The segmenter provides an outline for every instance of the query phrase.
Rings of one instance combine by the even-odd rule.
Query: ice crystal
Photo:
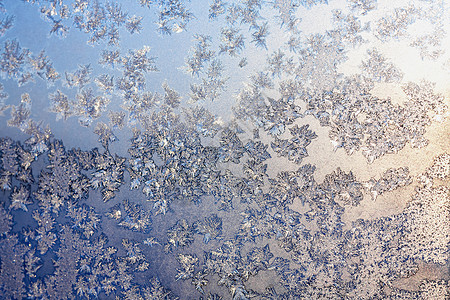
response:
[[[100,227],[100,219],[98,215],[97,215],[92,208],[85,205],[78,207],[74,205],[68,205],[68,211],[67,216],[73,220],[73,227],[77,230],[81,231],[86,238],[90,238]]]
[[[259,26],[260,25],[256,25],[255,31],[252,34],[252,38],[253,38],[251,42],[254,42],[257,47],[261,47],[267,49],[266,40],[268,33],[269,35],[268,27],[268,23],[266,22]]]
[[[77,87],[81,90],[85,85],[89,84],[91,80],[90,76],[92,72],[92,68],[89,64],[87,65],[79,65],[79,67],[75,72],[71,73],[65,73],[65,77],[66,85],[71,88],[73,87]]]
[[[158,33],[165,35],[169,35],[173,33],[178,33],[183,31],[194,16],[190,10],[185,6],[184,1],[180,0],[155,0],[157,1],[140,0],[141,5],[150,8],[154,5],[158,7],[158,20],[156,23],[158,26]]]
[[[205,217],[202,221],[197,222],[193,225],[197,233],[201,234],[204,236],[203,241],[207,244],[211,239],[215,239],[219,238],[222,234],[222,219],[220,218],[215,214],[214,214],[209,217]]]
[[[55,141],[50,145],[50,149],[48,153],[48,158],[50,162],[47,170],[42,170],[42,171],[39,177],[39,184],[38,189],[33,195],[44,205],[54,211],[58,211],[69,199],[80,199],[86,197],[89,184],[86,176],[81,173],[82,168],[77,162],[75,157],[67,154],[64,147],[60,141]]]
[[[28,49],[22,49],[19,44],[18,40],[7,40],[4,44],[4,48],[1,53],[0,66],[0,70],[3,74],[10,78],[18,78],[19,74],[23,72],[27,57],[28,57],[29,53]]]
[[[226,53],[230,55],[231,56],[237,56],[241,51],[244,47],[244,36],[241,34],[239,34],[239,30],[234,28],[223,28],[221,31],[221,36],[220,52],[218,53]]]
[[[214,1],[210,6],[209,11],[209,15],[208,15],[210,19],[215,19],[219,16],[225,13],[225,11],[226,3],[221,0],[214,0]]]
[[[107,0],[42,1],[26,0],[14,10],[17,17],[8,14],[11,4],[0,0],[0,34],[5,36],[0,53],[0,72],[5,82],[0,87],[0,113],[7,111],[5,137],[0,139],[0,188],[3,200],[0,209],[0,298],[60,299],[64,298],[177,299],[163,284],[167,283],[185,298],[215,299],[446,299],[448,282],[441,271],[421,281],[415,291],[397,289],[397,279],[407,280],[423,266],[443,269],[448,263],[448,232],[437,228],[448,228],[449,194],[449,154],[436,152],[432,163],[413,176],[403,154],[396,155],[409,144],[421,160],[446,142],[430,131],[448,118],[448,104],[440,82],[403,82],[414,63],[403,69],[395,47],[415,55],[429,71],[444,61],[445,14],[439,1],[415,1],[390,8],[374,0],[350,0],[329,5],[324,0],[210,0],[202,10],[185,0],[139,0],[126,5]],[[31,52],[36,48],[21,36],[22,7],[37,8],[49,26],[49,44],[54,48]],[[78,148],[68,149],[51,134],[50,127],[38,119],[45,111],[46,94],[48,110],[64,121],[54,134],[60,136],[76,118],[98,142],[84,139]],[[57,46],[75,38],[91,45],[93,58],[84,58],[75,69],[66,70]],[[415,191],[394,211],[383,208],[372,215],[373,203],[362,201],[369,194],[377,204],[386,204],[400,192],[410,192],[414,177]],[[167,36],[153,50],[139,42],[149,22],[155,22],[157,31]],[[172,67],[156,65],[156,55],[179,64],[185,75],[166,77]],[[354,168],[334,160],[332,173],[322,164],[342,155],[352,155]],[[315,163],[302,165],[313,139],[323,148],[310,161]],[[388,154],[384,163],[396,161],[377,175],[378,161],[372,169],[366,166]],[[135,15],[138,5],[149,8],[155,17]],[[317,15],[327,16],[320,24],[307,24]],[[195,32],[186,31],[195,14]],[[362,54],[360,65],[353,63],[357,53]],[[72,35],[71,26],[80,29],[80,35]],[[164,52],[164,46],[174,44],[173,51]]]
[[[376,200],[377,196],[389,191],[391,191],[400,187],[408,185],[412,183],[412,179],[409,175],[409,169],[406,167],[397,169],[391,168],[384,172],[380,178],[380,179],[376,180],[373,178],[367,182],[363,183],[366,188],[371,194],[373,200]]]
[[[178,273],[176,276],[176,280],[183,279],[183,280],[188,279],[193,277],[194,273],[194,268],[198,263],[198,258],[195,256],[189,255],[179,254],[177,258],[178,261],[181,265],[181,269],[177,269]]]
[[[384,17],[378,20],[377,25],[376,31],[377,37],[383,40],[387,40],[392,37],[394,38],[398,38],[402,37],[405,33],[408,26],[415,22],[417,17],[418,11],[413,5],[410,5],[405,7],[399,7],[394,9],[393,14]]]
[[[208,137],[214,137],[219,131],[222,127],[220,123],[220,120],[209,111],[205,108],[201,106],[192,106],[184,110],[188,124],[192,126],[198,133]]]
[[[12,225],[12,216],[8,213],[9,212],[2,207],[4,206],[0,206],[0,216],[3,221],[0,224],[0,235],[2,235],[6,233],[11,229]]]
[[[213,101],[219,97],[221,93],[225,90],[225,84],[228,78],[224,78],[222,74],[224,69],[222,64],[220,60],[214,59],[210,64],[205,75],[206,78],[202,78],[202,82],[199,84],[191,84],[191,94],[190,96],[193,101],[206,100]]]
[[[68,99],[67,95],[65,95],[62,91],[58,90],[54,93],[49,95],[50,101],[51,102],[50,111],[55,113],[57,114],[56,119],[58,120],[62,118],[65,120],[74,114],[73,107],[74,103]]]
[[[435,158],[432,165],[427,169],[427,176],[428,174],[431,178],[446,179],[449,175],[450,177],[450,156],[448,153],[444,153]]]
[[[133,16],[129,18],[128,19],[126,22],[126,28],[131,34],[138,33],[143,29],[142,24],[141,26],[142,17],[134,16]]]
[[[25,263],[25,259],[24,257],[27,251],[27,247],[24,245],[19,243],[17,235],[12,235],[0,240],[0,258],[2,262],[0,269],[1,271],[0,291],[2,295],[7,298],[22,298],[25,290],[23,267]]]
[[[170,252],[175,248],[180,247],[184,247],[190,245],[194,240],[193,236],[194,230],[193,226],[188,223],[185,219],[181,219],[171,228],[167,232],[168,239],[168,243],[164,246],[165,251]]]
[[[175,89],[170,88],[166,81],[165,83],[164,81],[162,88],[163,87],[165,93],[164,96],[164,103],[173,108],[174,108],[178,107],[181,101],[181,97],[179,93],[174,90]]]
[[[99,136],[99,141],[105,149],[108,149],[109,144],[112,142],[116,141],[117,139],[110,128],[105,124],[102,122],[98,122],[94,130],[94,133]]]
[[[85,127],[89,127],[95,119],[99,118],[102,112],[104,112],[109,101],[110,100],[103,96],[95,96],[91,88],[83,88],[76,96],[77,101],[74,106],[75,115],[79,116],[79,124]]]
[[[361,15],[365,15],[376,8],[377,0],[348,0],[349,4],[348,5],[351,10],[360,13]]]
[[[444,264],[448,258],[448,245],[450,242],[450,235],[448,231],[442,230],[435,230],[432,228],[448,228],[450,225],[449,223],[448,212],[450,208],[450,192],[447,186],[441,186],[437,187],[427,187],[419,188],[416,192],[405,211],[408,217],[408,233],[404,242],[411,248],[411,254],[415,257],[422,259],[427,262],[431,262]]]
[[[21,209],[25,211],[26,213],[28,210],[27,205],[32,203],[29,198],[30,194],[29,188],[23,185],[21,185],[21,186],[18,190],[15,186],[14,190],[11,195],[11,201],[10,208],[13,209]]]
[[[34,71],[41,78],[48,81],[47,82],[51,85],[55,83],[59,78],[60,80],[60,74],[56,71],[47,55],[45,55],[45,51],[43,49],[39,54],[38,56],[30,55],[29,60],[29,62]]]
[[[8,30],[13,27],[14,23],[14,16],[8,15],[0,20],[0,36],[3,36],[7,30]]]
[[[244,148],[242,142],[234,131],[227,128],[222,131],[221,135],[220,144],[221,146],[219,150],[220,160],[223,162],[232,162],[238,164],[240,160],[244,153]]]
[[[369,59],[368,57],[367,61],[363,61],[361,67],[365,75],[369,77],[375,81],[382,82],[398,82],[402,79],[403,75],[401,71],[396,68],[392,63],[387,62],[387,59],[380,53],[375,49],[368,50]]]
[[[192,76],[195,75],[199,75],[203,68],[205,63],[209,62],[215,55],[214,51],[210,50],[212,38],[210,36],[195,34],[193,40],[197,42],[195,46],[191,48],[192,54],[186,60],[186,64],[185,68],[186,72]]]
[[[362,184],[356,181],[355,177],[351,171],[347,174],[338,168],[335,172],[327,175],[326,176],[322,185],[324,189],[328,192],[333,196],[335,201],[341,201],[346,204],[350,204],[356,206],[362,201],[363,197],[362,188],[363,188]],[[388,173],[384,175],[388,178]]]
[[[317,135],[312,131],[308,129],[310,125],[304,125],[300,127],[296,125],[290,129],[291,135],[294,137],[289,140],[286,140],[275,138],[275,141],[271,143],[271,148],[281,156],[286,156],[290,160],[294,161],[295,163],[300,164],[303,158],[308,156],[308,151],[307,153],[306,147],[311,143],[312,139],[317,138]]]
[[[141,205],[131,202],[127,200],[123,200],[123,214],[120,210],[112,211],[111,213],[113,218],[119,219],[118,225],[131,230],[146,233],[151,229],[152,220],[151,219],[151,212],[144,209]]]
[[[95,81],[97,85],[101,90],[107,94],[111,94],[114,90],[115,86],[114,84],[114,80],[113,76],[107,74],[103,74],[101,75],[95,79]]]
[[[114,197],[116,192],[119,188],[123,182],[123,178],[124,168],[125,159],[116,155],[112,156],[107,150],[104,154],[97,154],[94,159],[95,163],[95,170],[90,181],[91,186],[96,189],[100,188],[101,190],[103,201],[108,201]]]

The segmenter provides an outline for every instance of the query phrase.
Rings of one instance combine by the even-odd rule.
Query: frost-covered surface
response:
[[[450,39],[446,30],[450,25],[450,8],[444,0],[387,1],[379,0],[210,0],[200,3],[182,0],[42,0],[0,1],[0,299],[449,299],[450,199],[450,123],[449,119]]]

